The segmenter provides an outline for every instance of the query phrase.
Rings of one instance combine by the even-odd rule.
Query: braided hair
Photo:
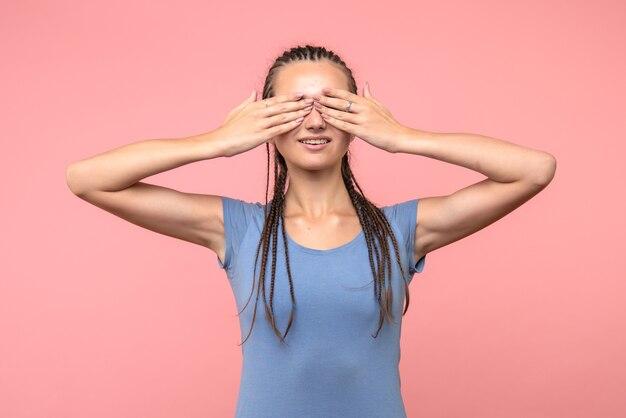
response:
[[[292,324],[295,313],[296,302],[289,260],[289,255],[283,215],[284,209],[285,186],[288,172],[285,160],[278,150],[274,147],[274,183],[273,198],[268,212],[268,201],[270,158],[269,143],[266,143],[267,159],[267,178],[265,199],[266,203],[264,211],[265,220],[260,240],[256,250],[253,283],[250,296],[239,315],[245,310],[253,294],[256,280],[256,266],[260,250],[262,249],[262,257],[256,302],[262,293],[267,320],[281,342],[286,344],[285,338]],[[407,278],[401,261],[396,238],[382,210],[366,198],[351,170],[348,151],[342,158],[341,172],[343,180],[362,227],[366,240],[371,270],[374,277],[374,292],[380,308],[378,329],[373,337],[377,337],[383,325],[385,317],[392,322],[391,308],[393,304],[393,292],[391,286],[385,286],[392,276],[390,251],[388,243],[388,237],[392,241],[395,257],[401,269],[406,297],[402,316],[408,311],[409,297]],[[293,62],[327,60],[338,65],[347,77],[350,91],[356,95],[357,89],[352,72],[341,58],[332,51],[323,47],[308,45],[298,46],[285,51],[277,58],[267,74],[262,95],[263,99],[272,97],[276,75],[279,68]],[[292,308],[284,334],[279,331],[275,321],[273,304],[276,264],[276,254],[279,222],[282,226],[281,234],[284,245]],[[270,241],[272,239],[272,258],[270,291],[268,304],[265,287],[267,261]],[[257,303],[255,303],[251,326],[247,336],[240,345],[246,342],[252,331],[256,317]],[[380,251],[375,243],[376,239],[380,244]]]

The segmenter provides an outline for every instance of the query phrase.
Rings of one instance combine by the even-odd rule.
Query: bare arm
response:
[[[310,101],[299,99],[303,96],[295,94],[275,96],[262,102],[256,101],[257,92],[253,90],[246,100],[233,109],[219,128],[213,131],[185,138],[144,140],[119,147],[95,156],[72,163],[66,169],[67,185],[74,194],[84,200],[134,224],[156,232],[204,246],[214,251],[224,261],[225,243],[222,196],[187,193],[139,181],[144,178],[194,162],[221,157],[231,157],[255,148],[274,137],[297,127],[304,116],[310,112]]]
[[[123,190],[144,178],[194,162],[225,156],[212,132],[184,138],[148,139],[122,146],[71,164],[67,168],[67,180],[70,190],[76,195],[80,197],[86,193],[96,190],[113,192]]]
[[[215,131],[190,137],[166,139],[149,139],[129,144],[71,164],[67,167],[66,174],[68,187],[78,197],[129,222],[156,232],[207,247],[222,255],[224,250],[223,223],[221,196],[187,193],[139,181],[143,178],[193,162],[225,156],[224,149]]]
[[[487,178],[459,190],[447,196],[434,196],[420,199],[417,214],[414,256],[416,260],[428,253],[474,233],[497,221],[523,204],[541,191],[551,182],[556,170],[556,160],[554,156],[544,151],[529,148],[506,141],[478,134],[462,133],[434,133],[409,128],[394,151],[422,155],[465,167],[484,174]]]

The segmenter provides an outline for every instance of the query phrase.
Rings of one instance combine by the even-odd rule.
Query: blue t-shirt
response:
[[[355,238],[341,246],[325,250],[307,248],[295,242],[287,234],[290,266],[296,304],[294,319],[285,340],[288,345],[281,343],[266,318],[262,293],[258,299],[254,326],[249,338],[242,346],[243,364],[235,418],[351,418],[405,418],[406,414],[401,394],[399,370],[402,311],[404,304],[404,285],[390,239],[389,246],[392,261],[393,315],[394,323],[385,320],[378,336],[374,338],[379,322],[379,306],[374,293],[374,285],[364,231],[362,229]],[[235,297],[238,313],[242,310],[252,293],[248,306],[240,315],[241,342],[248,334],[253,317],[262,257],[262,247],[259,252],[253,290],[254,259],[264,222],[264,205],[227,197],[222,197],[226,247],[223,263],[217,256],[218,266],[225,270]],[[394,231],[404,270],[412,277],[424,269],[425,255],[415,264],[413,250],[418,198],[381,208]],[[278,228],[276,271],[273,304],[277,328],[284,334],[292,306],[282,235],[282,224]],[[270,241],[265,280],[266,297],[269,306],[272,256]]]

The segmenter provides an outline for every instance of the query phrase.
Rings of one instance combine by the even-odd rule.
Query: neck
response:
[[[341,165],[339,164],[327,170],[310,171],[306,170],[289,169],[288,189],[285,195],[285,216],[303,216],[309,218],[320,218],[330,214],[339,212],[354,211],[352,203],[341,174]]]

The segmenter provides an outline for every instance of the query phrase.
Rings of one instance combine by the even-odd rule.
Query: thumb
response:
[[[256,101],[256,99],[257,93],[255,89],[252,89],[252,90],[250,93],[243,102],[242,102],[236,107],[243,107],[252,102]]]
[[[369,84],[367,81],[364,89],[364,93],[368,96],[366,97],[371,97],[372,95]]]
[[[364,97],[365,97],[377,104],[382,105],[372,94],[370,88],[369,84],[367,81],[366,84],[364,88]]]

